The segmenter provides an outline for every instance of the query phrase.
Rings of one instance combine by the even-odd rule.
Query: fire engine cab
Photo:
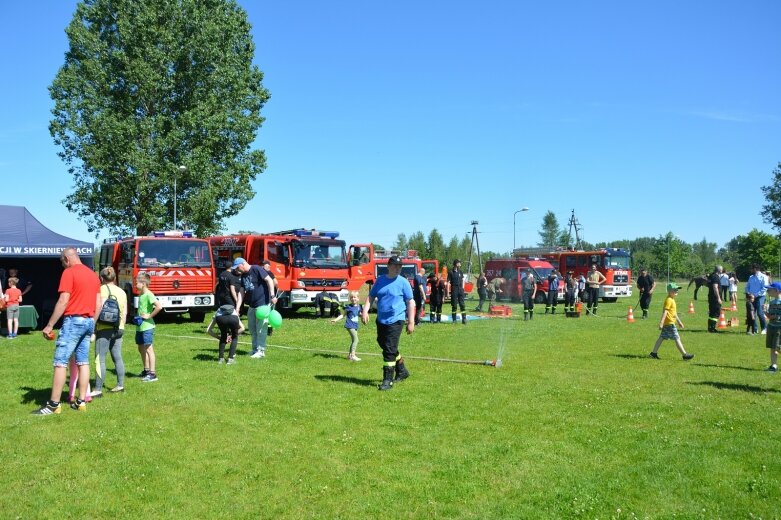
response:
[[[549,290],[549,284],[548,277],[554,269],[553,265],[546,260],[538,258],[489,259],[485,264],[486,277],[489,283],[496,278],[501,278],[505,281],[500,284],[501,293],[497,295],[497,299],[509,299],[513,301],[520,301],[522,297],[521,282],[526,276],[529,269],[533,272],[537,285],[537,292],[535,298],[535,303],[542,303],[546,301]],[[557,300],[564,300],[565,289],[562,278],[559,285]]]
[[[339,232],[299,228],[291,230],[269,233],[214,236],[209,239],[215,259],[217,275],[231,267],[234,259],[241,257],[251,264],[259,265],[264,259],[270,262],[271,270],[281,294],[277,306],[288,309],[311,305],[318,293],[324,290],[336,294],[340,302],[348,302],[348,271],[345,242],[338,239]]]
[[[351,291],[358,291],[364,284],[373,285],[378,277],[387,273],[387,262],[390,256],[399,256],[402,262],[402,269],[400,275],[411,281],[421,268],[424,269],[426,278],[430,273],[439,273],[439,264],[437,260],[425,260],[420,258],[416,250],[396,251],[375,250],[373,244],[357,244],[351,245],[348,259],[350,268],[349,287]],[[427,298],[431,288],[426,286]]]
[[[100,270],[111,265],[117,273],[117,285],[127,293],[128,317],[133,317],[138,306],[138,292],[135,286],[135,277],[143,272],[150,276],[150,288],[166,313],[188,313],[193,321],[202,322],[207,312],[213,310],[215,281],[211,250],[207,240],[196,238],[191,231],[156,231],[148,236],[138,236],[104,240],[100,250],[99,264]]]

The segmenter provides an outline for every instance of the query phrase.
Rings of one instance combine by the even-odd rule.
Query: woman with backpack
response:
[[[106,373],[106,354],[110,352],[116,369],[117,377],[117,385],[110,392],[122,392],[124,388],[125,369],[121,351],[127,306],[127,295],[115,284],[116,274],[113,268],[109,266],[100,271],[101,289],[101,311],[95,327],[96,351],[99,359],[94,390],[89,395],[94,398],[102,396],[102,391]]]

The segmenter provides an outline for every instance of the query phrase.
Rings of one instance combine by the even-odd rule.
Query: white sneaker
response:
[[[356,362],[361,361],[361,358],[360,358],[355,355],[351,355],[353,356],[348,356],[348,360],[351,361]]]
[[[767,330],[765,329],[764,329],[761,331],[761,335],[765,335],[767,334]]]
[[[251,358],[255,359],[259,359],[263,357],[264,357],[264,353],[262,351],[258,351],[256,352],[250,356]]]

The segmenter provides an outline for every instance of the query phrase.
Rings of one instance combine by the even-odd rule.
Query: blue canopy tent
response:
[[[68,247],[75,247],[84,265],[94,267],[94,247],[93,243],[76,240],[53,232],[36,219],[25,207],[17,206],[0,205],[0,277],[5,291],[7,268],[18,268],[20,278],[32,284],[32,288],[24,298],[23,304],[35,306],[41,318],[39,322],[45,324],[51,314],[58,297],[58,287],[62,269],[60,258],[62,250]]]

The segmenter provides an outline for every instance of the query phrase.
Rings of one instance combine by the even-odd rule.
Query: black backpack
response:
[[[98,317],[98,322],[104,324],[113,325],[115,330],[117,330],[120,322],[120,307],[117,298],[112,294],[110,289],[108,289],[109,295],[102,307]]]

